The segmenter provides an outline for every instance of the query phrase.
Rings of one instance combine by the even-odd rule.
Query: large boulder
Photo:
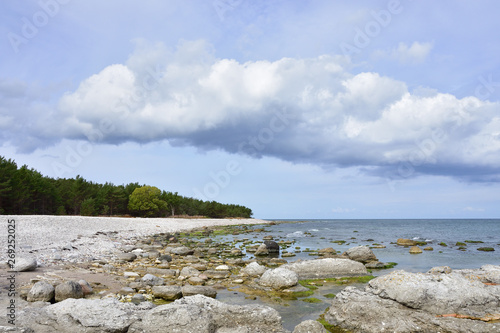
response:
[[[152,292],[155,297],[165,299],[163,300],[172,301],[178,299],[182,297],[182,291],[180,286],[153,286],[152,288]]]
[[[295,272],[285,268],[280,267],[275,269],[266,271],[261,277],[259,281],[259,285],[270,287],[276,290],[280,290],[289,288],[295,286],[298,282],[298,274]]]
[[[27,296],[27,300],[30,302],[35,302],[39,301],[44,302],[50,302],[53,298],[54,300],[55,293],[55,289],[52,284],[46,281],[42,280],[43,281],[36,282],[30,290]]]
[[[353,332],[391,332],[400,333],[413,332],[426,333],[445,332],[468,333],[485,333],[500,332],[500,324],[491,324],[476,320],[460,319],[453,317],[441,317],[423,311],[417,310],[404,306],[393,300],[382,298],[369,292],[359,290],[354,287],[346,287],[342,292],[338,293],[336,297],[332,300],[332,304],[325,315],[325,320],[331,324]]]
[[[268,250],[269,253],[278,253],[280,252],[280,248],[279,244],[274,241],[270,240],[266,240],[265,239],[264,244]]]
[[[199,295],[188,297],[176,301],[170,304],[159,306],[145,314],[141,321],[134,322],[129,328],[128,333],[163,333],[167,332],[172,333],[213,333],[217,332],[224,333],[234,332],[243,333],[266,333],[271,332],[282,333],[286,333],[281,324],[281,318],[278,312],[270,307],[258,305],[241,306],[225,304],[213,299]]]
[[[472,280],[454,272],[447,274],[435,274],[411,273],[400,270],[371,280],[366,287],[366,291],[385,299],[389,299],[413,309],[422,310],[435,315],[457,314],[480,318],[492,314],[500,314],[500,288],[496,286],[488,286],[481,282]]]
[[[241,269],[240,274],[247,276],[254,277],[260,277],[267,270],[266,267],[265,267],[261,265],[256,262],[252,262],[245,267],[246,268]]]
[[[54,333],[52,332],[67,333],[83,332],[87,333],[122,332],[127,332],[128,327],[135,321],[140,320],[141,314],[144,310],[130,303],[122,303],[115,299],[92,300],[86,299],[67,299],[63,301],[46,307],[27,308],[20,312],[16,323],[20,327],[28,328],[38,333]]]
[[[65,299],[74,298],[74,299],[83,298],[84,294],[83,295],[83,290],[81,286],[78,282],[74,281],[68,281],[60,284],[55,287],[55,301],[58,302],[65,300]]]
[[[350,259],[364,263],[367,263],[373,261],[377,261],[377,259],[375,255],[369,247],[365,246],[358,246],[349,249],[342,254]]]
[[[348,259],[328,258],[324,259],[319,259],[300,261],[283,265],[280,267],[295,271],[298,275],[299,279],[316,279],[329,278],[352,277],[369,275],[365,267],[362,263]]]

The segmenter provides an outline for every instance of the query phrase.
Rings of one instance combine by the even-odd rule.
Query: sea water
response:
[[[276,241],[285,240],[294,242],[288,250],[290,252],[297,252],[295,257],[285,258],[290,262],[300,259],[305,260],[319,258],[307,252],[329,247],[341,252],[356,246],[363,245],[373,247],[376,243],[386,247],[371,249],[381,262],[394,262],[398,264],[395,268],[383,270],[373,270],[372,274],[376,276],[388,273],[393,270],[401,269],[411,272],[425,272],[434,266],[449,266],[453,269],[478,268],[486,264],[500,265],[500,219],[440,219],[342,220],[274,220],[277,224],[264,226],[265,232],[247,234],[245,237],[254,237],[255,242],[261,241],[264,236],[272,235]],[[315,304],[306,303],[300,300],[286,302],[282,304],[259,298],[254,302],[271,306],[280,312],[285,328],[293,330],[294,326],[304,320],[317,318],[329,305],[330,300],[322,296],[328,293],[338,294],[345,286],[325,285],[318,290],[314,296],[324,302]],[[409,249],[395,244],[398,238],[405,238],[428,243],[423,247],[432,247],[434,251],[424,251],[420,254],[410,254]],[[221,292],[216,297],[225,302],[235,304],[249,304],[249,300],[240,292],[234,290]],[[496,249],[492,252],[483,252],[477,249],[482,247],[490,247]],[[222,237],[226,240],[242,239],[241,235]],[[466,243],[465,249],[460,250],[457,242]],[[253,259],[252,254],[247,254],[244,259]],[[334,241],[346,241],[342,245]],[[365,285],[355,285],[361,289]]]

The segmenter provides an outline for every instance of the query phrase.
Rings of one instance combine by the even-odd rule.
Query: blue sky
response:
[[[0,154],[52,177],[73,177],[79,174],[90,181],[121,183],[138,182],[202,199],[247,205],[257,218],[439,218],[500,217],[500,23],[497,18],[500,6],[496,1],[333,1],[265,1],[231,0],[151,1],[7,0],[0,3]]]

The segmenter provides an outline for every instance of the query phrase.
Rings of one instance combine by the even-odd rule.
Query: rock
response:
[[[257,256],[265,256],[269,254],[269,252],[265,244],[261,244],[255,252],[254,255]]]
[[[60,302],[66,299],[71,298],[77,299],[79,298],[83,298],[84,294],[81,286],[78,282],[74,281],[68,281],[60,284],[55,287],[55,300],[56,302]]]
[[[287,268],[297,273],[300,279],[315,279],[328,278],[351,277],[369,275],[365,267],[362,263],[348,259],[326,258],[324,259],[319,259],[300,261],[283,265],[281,268]]]
[[[152,286],[156,286],[163,285],[164,283],[164,279],[151,274],[146,274],[141,278],[141,282],[146,285]]]
[[[423,252],[422,249],[421,249],[417,246],[412,246],[409,251],[410,254],[419,254]]]
[[[194,264],[190,266],[200,271],[204,271],[208,269],[207,266],[207,265],[199,263],[196,264]]]
[[[123,253],[117,254],[116,258],[120,261],[131,262],[137,259],[137,255],[131,252],[126,252],[128,253]]]
[[[434,250],[433,247],[432,247],[428,246],[430,247],[426,247],[425,246],[424,251],[433,251]]]
[[[158,261],[159,260],[163,262],[171,262],[172,260],[172,256],[167,254],[163,254],[165,255],[161,255],[158,257]]]
[[[180,246],[182,247],[176,247],[171,249],[170,252],[171,253],[181,256],[183,256],[192,255],[194,252],[194,250],[184,246]]]
[[[430,333],[441,332],[474,333],[500,332],[498,325],[485,323],[480,321],[461,319],[450,317],[441,317],[422,311],[418,311],[402,305],[393,300],[379,297],[369,292],[359,290],[354,287],[349,286],[342,291],[332,300],[332,304],[328,310],[324,317],[327,322],[331,324],[353,332],[396,332],[400,333],[411,332]]]
[[[297,325],[293,331],[293,333],[328,333],[324,326],[317,321],[313,320],[308,320],[304,321],[298,325]]]
[[[387,264],[379,261],[373,261],[365,264],[365,267],[368,269],[380,269],[384,268]]]
[[[248,264],[245,268],[241,269],[240,274],[245,275],[243,276],[260,277],[266,270],[266,268],[256,262],[251,262],[253,263]]]
[[[192,285],[203,285],[205,283],[205,279],[195,276],[193,277],[188,278],[188,283]]]
[[[154,297],[160,298],[164,299],[168,301],[172,301],[178,299],[182,297],[182,292],[181,287],[177,286],[153,286],[152,291]]]
[[[211,287],[203,286],[198,286],[186,285],[182,287],[182,294],[184,297],[196,295],[203,295],[207,297],[215,298],[217,293],[215,289]]]
[[[129,287],[123,287],[123,289],[122,287],[118,293],[121,295],[130,295],[135,293],[135,290],[133,288]]]
[[[226,271],[210,270],[208,270],[203,273],[203,274],[209,278],[212,279],[222,279],[226,278],[230,276],[230,272]]]
[[[328,248],[324,248],[319,250],[318,253],[321,254],[336,254],[337,252],[333,248],[329,247]]]
[[[264,236],[263,239],[264,240],[273,240],[273,236],[269,235],[268,236]]]
[[[230,267],[226,265],[220,265],[216,267],[215,266],[215,270],[222,271],[229,271],[230,269]]]
[[[280,267],[272,270],[267,270],[261,277],[259,281],[259,285],[270,287],[276,290],[280,290],[289,288],[295,286],[298,282],[298,274],[295,272],[285,268]]]
[[[278,253],[280,252],[280,248],[279,244],[274,241],[270,240],[265,240],[264,243],[269,253]]]
[[[134,272],[127,272],[127,271],[123,273],[124,275],[124,277],[129,278],[134,278],[139,277],[139,274]]]
[[[79,280],[78,282],[82,288],[82,291],[84,296],[89,295],[93,293],[93,289],[87,281],[83,280]]]
[[[410,239],[406,239],[400,238],[399,240],[398,238],[396,243],[397,245],[406,246],[414,246],[416,245],[416,241]]]
[[[155,259],[160,257],[160,253],[157,251],[150,251],[148,254],[148,258],[151,259]]]
[[[479,270],[475,269],[471,269],[455,270],[454,272],[462,275],[468,279],[475,281],[479,281],[483,283],[496,284],[500,284],[500,266],[490,265],[483,265]]]
[[[183,268],[182,269],[180,272],[180,276],[188,278],[190,277],[194,277],[200,275],[200,271],[192,267],[188,266],[187,266]]]
[[[266,333],[270,332],[281,333],[286,333],[281,324],[281,318],[278,312],[270,307],[257,305],[248,306],[228,305],[207,297],[199,295],[188,297],[178,300],[173,303],[156,307],[156,308],[147,312],[141,321],[137,321],[133,323],[128,331],[130,333],[149,332],[147,333],[161,333],[165,332],[174,333],[253,333]]]
[[[449,266],[437,266],[439,267],[434,267],[430,269],[427,273],[430,274],[449,274],[453,271],[452,270]]]
[[[350,259],[364,263],[366,263],[372,261],[376,261],[377,259],[375,255],[369,247],[365,246],[359,246],[348,249],[346,252],[342,253]]]
[[[31,302],[35,302],[39,301],[44,302],[49,302],[53,300],[55,295],[55,289],[51,284],[46,281],[42,280],[43,281],[36,282],[30,290],[27,297],[27,301]]]
[[[131,299],[131,302],[135,304],[138,304],[146,301],[146,297],[142,294],[134,294]]]
[[[165,269],[153,267],[148,267],[146,270],[147,273],[155,275],[159,275],[169,277],[175,277],[179,275],[181,273],[177,270],[173,269]]]
[[[243,254],[241,250],[239,249],[235,249],[237,248],[233,249],[232,249],[230,253],[231,256],[243,256]]]
[[[453,272],[446,274],[435,274],[413,273],[398,270],[371,280],[364,290],[385,299],[389,299],[413,309],[425,311],[434,315],[458,314],[480,318],[490,314],[500,314],[500,290],[492,288],[479,281],[472,281],[460,274]]]
[[[495,251],[495,249],[491,247],[481,247],[476,250],[486,252],[491,252]]]
[[[19,272],[32,271],[36,269],[37,267],[37,263],[36,259],[32,258],[18,257],[15,260],[15,264],[12,270],[13,271]]]
[[[25,327],[37,333],[51,333],[55,332],[64,333],[86,332],[87,333],[110,332],[126,332],[131,324],[139,319],[144,311],[139,309],[139,307],[129,303],[124,303],[112,298],[100,300],[78,299],[67,299],[61,302],[40,308],[27,308],[21,311],[18,315],[16,324],[20,327]]]

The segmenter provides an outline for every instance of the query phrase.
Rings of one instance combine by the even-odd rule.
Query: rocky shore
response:
[[[487,265],[475,270],[453,270],[448,267],[437,267],[426,273],[410,273],[400,270],[374,278],[368,270],[389,266],[380,262],[367,246],[356,246],[340,254],[332,248],[318,249],[316,259],[288,262],[283,257],[293,256],[293,243],[267,236],[260,239],[252,235],[263,230],[262,226],[250,226],[264,221],[243,220],[243,225],[219,228],[204,226],[187,232],[179,230],[154,232],[141,234],[124,233],[111,230],[93,232],[98,244],[108,241],[108,246],[99,246],[92,252],[86,235],[69,241],[63,240],[57,252],[43,245],[22,253],[16,262],[17,308],[15,327],[7,322],[7,313],[0,318],[0,332],[286,332],[280,314],[270,306],[253,302],[257,297],[278,300],[298,299],[314,302],[314,290],[323,284],[334,283],[368,282],[363,288],[347,287],[335,296],[320,321],[306,320],[293,328],[294,333],[313,332],[356,332],[500,332],[500,266]],[[216,299],[218,294],[228,290],[237,290],[246,294],[249,301],[244,305],[230,305]],[[218,237],[227,234],[239,237],[241,242],[221,241]],[[6,286],[2,277],[2,309],[6,310]],[[1,275],[7,275],[9,268],[3,265]],[[85,240],[88,252],[79,250]],[[234,224],[237,220],[218,224]],[[250,259],[244,255],[253,254]]]

